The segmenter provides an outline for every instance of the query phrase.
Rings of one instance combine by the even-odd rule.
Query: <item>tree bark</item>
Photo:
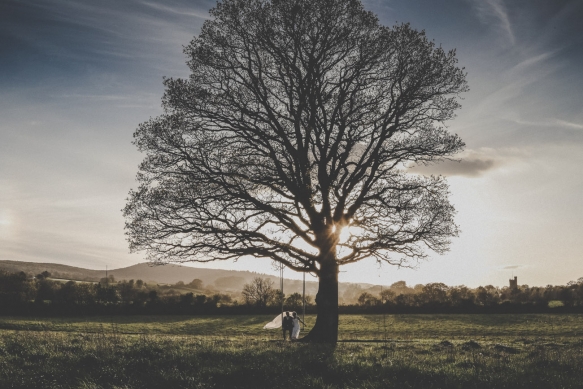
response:
[[[305,342],[336,344],[338,338],[338,325],[339,321],[338,308],[338,280],[339,266],[331,255],[326,261],[322,262],[319,277],[319,288],[315,300],[317,308],[317,317],[316,322],[312,330],[301,340]]]

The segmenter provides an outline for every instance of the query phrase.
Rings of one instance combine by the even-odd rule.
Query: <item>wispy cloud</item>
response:
[[[512,45],[516,44],[516,39],[507,9],[504,3],[504,0],[470,0],[476,11],[478,16],[483,23],[489,25],[493,23],[505,36]]]
[[[464,114],[472,118],[468,125],[489,128],[489,132],[500,125],[495,121],[515,118],[518,114],[522,117],[531,116],[538,116],[545,112],[555,111],[549,101],[540,97],[540,92],[545,84],[551,81],[564,67],[564,63],[554,59],[559,50],[554,50],[523,58],[505,61],[515,64],[508,68],[503,68],[496,74],[496,78],[491,78],[480,80],[482,90],[487,91],[473,105],[464,108]],[[539,108],[538,104],[545,104]],[[553,116],[558,114],[554,112]]]
[[[491,172],[498,170],[512,168],[522,168],[525,162],[531,155],[531,148],[525,148],[511,147],[497,148],[484,147],[476,149],[467,149],[457,155],[458,160],[448,160],[435,164],[414,166],[410,168],[412,172],[424,174],[438,174],[448,176],[460,176],[470,178],[474,178],[481,177]]]
[[[511,121],[517,124],[533,127],[561,127],[571,129],[583,130],[583,123],[577,123],[555,118],[541,121],[527,121],[519,119],[512,119]]]
[[[159,4],[149,1],[131,1],[119,3],[107,0],[97,3],[71,1],[49,0],[38,2],[24,0],[19,3],[10,4],[11,19],[0,14],[0,34],[8,34],[13,41],[20,41],[40,52],[55,58],[68,59],[74,61],[87,61],[93,64],[97,61],[110,61],[114,59],[129,61],[136,58],[160,61],[176,51],[181,54],[183,44],[188,43],[209,13],[183,3],[176,5]]]
[[[531,67],[548,60],[555,56],[561,49],[556,49],[554,50],[545,52],[541,54],[536,55],[526,59],[516,65],[509,70],[512,72],[518,72],[526,70],[526,68]]]
[[[556,124],[565,127],[570,128],[579,129],[583,130],[583,124],[581,123],[575,123],[559,119],[555,119],[554,122]]]
[[[192,7],[187,8],[185,7],[173,7],[146,1],[141,3],[156,10],[168,13],[176,14],[184,16],[190,16],[203,19],[210,19],[208,12],[194,11],[193,12]]]
[[[433,165],[420,165],[411,168],[411,171],[423,174],[439,174],[447,176],[461,176],[473,178],[481,176],[491,171],[509,163],[515,157],[516,151],[505,150],[499,151],[489,148],[484,148],[476,150],[466,150],[458,156],[459,160],[444,161]]]

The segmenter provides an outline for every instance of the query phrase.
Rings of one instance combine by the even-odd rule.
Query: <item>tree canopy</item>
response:
[[[224,0],[210,11],[212,19],[205,22],[200,34],[185,48],[191,73],[188,79],[165,79],[164,114],[141,124],[135,134],[135,145],[146,155],[138,173],[139,189],[132,191],[124,212],[131,250],[145,250],[153,263],[234,259],[246,256],[269,258],[297,271],[310,272],[337,283],[338,266],[370,257],[393,264],[405,265],[426,255],[426,248],[442,254],[458,231],[453,219],[454,210],[448,199],[448,187],[443,177],[426,177],[406,172],[411,164],[429,164],[451,157],[465,146],[459,137],[448,132],[444,125],[459,107],[458,94],[467,90],[464,71],[458,67],[454,50],[447,52],[407,24],[386,27],[357,0]]]

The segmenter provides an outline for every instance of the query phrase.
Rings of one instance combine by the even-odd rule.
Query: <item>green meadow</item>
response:
[[[442,338],[446,339],[528,337],[555,338],[559,337],[572,338],[583,337],[583,314],[423,314],[377,315],[340,315],[339,338],[346,341],[359,340],[381,340],[388,338],[397,340]],[[91,333],[100,332],[116,332],[122,334],[177,335],[229,338],[250,337],[257,340],[279,339],[280,331],[263,329],[264,324],[272,320],[275,315],[178,316],[142,316],[135,316],[38,318],[0,317],[0,330],[35,331],[55,331]],[[315,315],[307,315],[305,319],[307,331],[315,322]]]
[[[283,342],[279,330],[262,330],[262,326],[274,316],[139,316],[35,319],[11,317],[0,317],[0,388],[288,388],[292,387],[335,388],[583,388],[583,315],[508,314],[504,315],[342,315],[340,319],[340,341],[336,347]],[[306,316],[307,331],[313,324],[316,316]]]

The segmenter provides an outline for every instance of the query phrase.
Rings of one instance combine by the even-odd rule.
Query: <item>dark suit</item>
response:
[[[291,340],[291,338],[293,327],[293,319],[291,316],[285,315],[284,314],[282,322],[283,338],[285,341],[286,337],[286,331],[288,331],[290,340]]]

